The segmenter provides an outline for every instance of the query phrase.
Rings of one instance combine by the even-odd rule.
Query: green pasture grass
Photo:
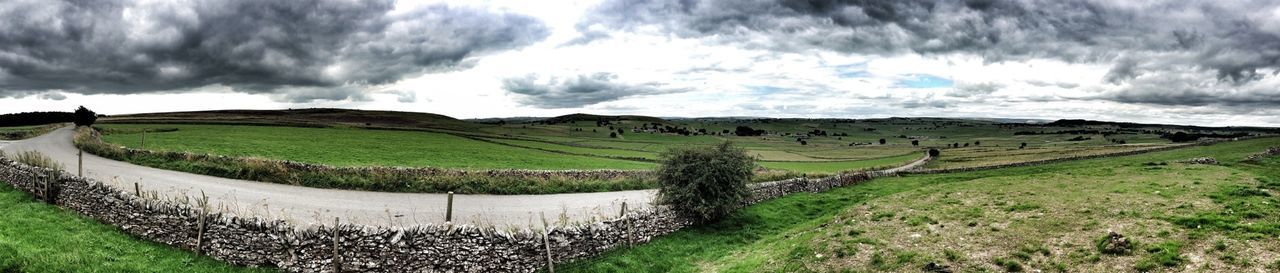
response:
[[[1145,144],[1105,145],[1076,144],[1068,146],[1039,146],[1020,149],[1015,146],[994,147],[990,146],[973,146],[965,148],[946,148],[941,150],[941,157],[928,163],[924,168],[935,169],[984,166],[1060,158],[1122,152],[1160,147],[1167,144]]]
[[[175,248],[135,238],[113,227],[63,209],[42,203],[5,183],[0,183],[0,218],[0,272],[25,272],[32,273],[55,272],[273,272],[272,270],[247,268],[234,266]]]
[[[143,134],[110,134],[102,136],[105,142],[136,148],[215,154],[233,156],[247,156],[344,166],[426,166],[448,168],[481,169],[644,169],[653,167],[652,163],[561,154],[484,142],[447,134],[430,132],[328,128],[310,128],[266,126],[108,124],[100,127],[123,129],[142,127],[167,128],[179,128],[178,132],[146,133],[146,146],[142,147]]]
[[[636,158],[654,160],[658,159],[658,153],[650,152],[602,148],[592,148],[580,146],[574,146],[545,142],[524,140],[508,139],[496,139],[488,139],[488,140],[515,146],[522,147],[548,150],[578,155],[611,157],[632,158]]]
[[[656,239],[647,244],[613,251],[599,257],[556,267],[557,272],[918,272],[929,262],[950,266],[956,272],[1050,271],[1054,272],[1135,271],[1139,269],[1180,270],[1187,266],[1199,271],[1251,271],[1280,263],[1280,235],[1275,227],[1280,223],[1275,188],[1280,187],[1280,162],[1273,158],[1257,164],[1240,162],[1245,156],[1280,144],[1280,138],[1267,138],[1130,156],[973,172],[882,178],[821,193],[795,194],[750,206],[719,223],[682,230]],[[1093,246],[1095,240],[1109,229],[1126,235],[1139,245],[1130,256],[1101,256]],[[1223,165],[1188,165],[1168,162],[1200,156],[1216,157]],[[1217,241],[1227,242],[1223,251],[1213,250]],[[1200,263],[1184,258],[1187,253],[1196,253]]]
[[[906,154],[875,159],[848,161],[832,161],[798,162],[760,161],[758,164],[767,168],[786,170],[814,174],[831,174],[843,171],[885,168],[900,166],[919,159],[923,157],[923,153],[909,153]]]

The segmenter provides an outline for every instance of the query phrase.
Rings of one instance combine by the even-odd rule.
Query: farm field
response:
[[[1280,161],[1273,157],[1257,163],[1241,162],[1247,155],[1280,145],[1280,138],[1266,138],[1130,156],[973,172],[886,178],[815,194],[796,194],[750,206],[718,224],[679,231],[643,245],[616,251],[591,260],[558,267],[557,272],[822,272],[839,268],[847,272],[919,272],[931,262],[957,272],[1074,272],[1184,271],[1261,272],[1280,270],[1280,198]],[[1101,254],[1096,243],[1113,230],[1134,243],[1126,255]],[[1218,159],[1221,165],[1177,164],[1178,160],[1206,156]]]
[[[233,156],[247,156],[344,166],[425,166],[470,169],[501,169],[516,168],[539,169],[643,169],[653,167],[651,163],[562,154],[489,143],[441,133],[414,131],[374,130],[343,128],[312,128],[265,126],[207,125],[106,125],[101,127],[109,129],[130,130],[130,133],[103,135],[103,141],[141,149],[143,134],[135,132],[145,128],[178,128],[175,132],[146,133],[146,149],[206,153]]]
[[[0,221],[0,272],[27,272],[32,273],[57,272],[275,272],[270,270],[237,267],[186,251],[137,239],[115,228],[41,202],[5,183],[0,184]]]
[[[289,160],[338,166],[373,166],[434,167],[478,170],[489,169],[650,169],[663,151],[673,147],[689,145],[709,145],[730,140],[758,158],[760,167],[774,170],[818,175],[905,163],[926,148],[939,148],[956,155],[929,167],[958,167],[1128,150],[1170,143],[1154,134],[1078,135],[1085,141],[1069,141],[1071,134],[1017,135],[1026,129],[984,121],[918,118],[914,119],[842,120],[778,119],[761,120],[636,118],[611,120],[607,117],[586,115],[551,118],[548,122],[532,122],[504,124],[471,123],[463,127],[456,122],[434,121],[428,127],[374,126],[368,128],[398,128],[410,130],[370,130],[351,122],[330,124],[328,128],[264,126],[170,124],[209,121],[210,117],[176,115],[185,119],[162,120],[158,117],[126,118],[99,125],[106,133],[103,141],[127,147]],[[748,127],[769,132],[760,136],[737,136],[732,133],[738,127]],[[149,133],[144,148],[140,132],[142,128],[178,130]],[[1035,127],[1042,131],[1066,130],[1053,127]],[[158,124],[122,123],[139,121],[162,122]],[[231,115],[238,119],[263,120]],[[1119,140],[1127,141],[1126,145],[1114,144]],[[1027,149],[1016,149],[1025,142]]]
[[[924,167],[928,169],[940,169],[987,166],[1068,157],[1104,154],[1166,147],[1173,144],[1135,144],[1098,146],[1081,144],[1072,146],[1048,146],[1020,149],[1013,147],[978,147],[953,149],[947,150],[947,156],[930,162]]]

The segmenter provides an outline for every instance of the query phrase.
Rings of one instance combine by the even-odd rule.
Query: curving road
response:
[[[285,220],[300,225],[331,224],[336,216],[344,223],[384,226],[408,226],[444,222],[447,195],[443,194],[394,193],[323,189],[230,179],[145,167],[100,157],[85,153],[84,158],[84,175],[133,193],[136,182],[144,192],[154,192],[163,198],[198,198],[202,192],[208,196],[212,207],[231,214]],[[541,213],[553,224],[560,221],[583,222],[617,216],[622,202],[627,202],[629,207],[636,208],[649,205],[656,191],[651,190],[613,192],[536,195],[454,195],[454,223],[461,224],[507,226],[542,226]],[[70,173],[76,173],[77,151],[71,140],[74,133],[70,126],[38,137],[9,143],[0,142],[0,149],[10,154],[31,150],[39,151],[62,163]]]

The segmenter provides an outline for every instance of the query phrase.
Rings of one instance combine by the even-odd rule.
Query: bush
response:
[[[936,158],[940,156],[940,150],[933,148],[932,148],[928,150],[928,153],[929,157],[934,158]]]
[[[662,154],[660,165],[657,171],[659,190],[657,202],[668,206],[699,224],[712,222],[720,219],[735,211],[750,194],[747,184],[752,178],[755,161],[745,150],[734,146],[729,141],[712,147],[689,147],[673,148]]]
[[[97,118],[96,113],[90,110],[83,106],[80,106],[74,113],[74,122],[76,126],[90,126],[95,123]]]

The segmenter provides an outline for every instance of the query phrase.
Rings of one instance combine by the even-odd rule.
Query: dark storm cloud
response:
[[[1261,109],[1274,109],[1280,106],[1280,90],[1274,82],[1253,82],[1241,84],[1225,84],[1212,80],[1206,80],[1207,75],[1200,75],[1188,73],[1165,73],[1146,77],[1136,78],[1123,88],[1102,94],[1091,99],[1096,99],[1120,102],[1173,106],[1224,106],[1236,108]]]
[[[521,95],[520,103],[540,108],[576,108],[636,96],[663,94],[689,91],[685,89],[671,88],[659,83],[643,83],[635,84],[619,82],[616,74],[602,72],[586,75],[580,75],[564,78],[551,77],[546,81],[540,81],[538,75],[530,74],[523,77],[508,78],[503,81],[503,88],[509,92]]]
[[[1270,77],[1280,68],[1280,19],[1273,14],[1280,6],[1277,1],[1107,1],[1081,0],[909,0],[889,1],[867,0],[824,1],[746,0],[607,0],[578,25],[581,30],[607,28],[642,31],[653,27],[680,37],[701,38],[725,44],[779,51],[829,50],[848,53],[878,55],[963,53],[980,56],[989,61],[1011,61],[1035,59],[1055,59],[1069,62],[1111,65],[1111,70],[1099,82],[1114,85],[1128,85],[1137,78],[1173,73],[1186,68],[1210,72],[1209,79],[1236,86]],[[1236,88],[1231,92],[1247,92],[1251,90]]]
[[[117,0],[85,1],[59,0],[15,0],[0,2],[0,42],[0,97],[32,95],[46,89],[88,94],[103,93],[119,94],[190,89],[210,85],[228,86],[242,92],[275,94],[289,101],[365,98],[360,88],[345,88],[389,83],[427,71],[455,66],[465,58],[481,53],[521,46],[543,39],[549,32],[541,22],[527,16],[495,13],[482,10],[435,5],[411,11],[392,13],[393,0],[352,1],[338,0],[199,0],[188,2],[158,1],[151,3]]]

